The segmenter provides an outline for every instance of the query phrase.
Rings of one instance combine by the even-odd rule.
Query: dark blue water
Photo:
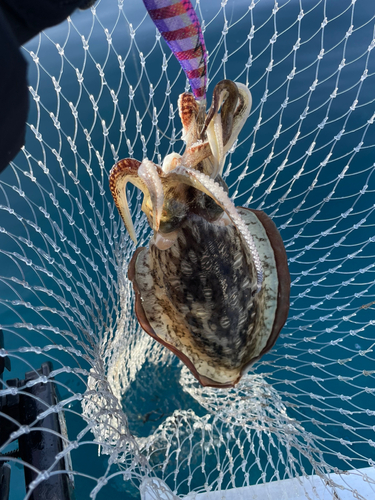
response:
[[[288,253],[293,286],[291,314],[275,349],[254,370],[268,373],[268,379],[290,405],[288,410],[306,429],[328,440],[320,445],[328,450],[325,459],[333,466],[348,468],[348,464],[338,459],[332,435],[355,442],[348,454],[359,456],[352,466],[366,466],[366,458],[374,457],[373,449],[363,441],[371,438],[371,415],[365,415],[361,408],[374,409],[367,393],[360,388],[374,385],[363,378],[362,369],[371,365],[371,355],[358,356],[373,343],[367,327],[373,310],[358,308],[371,301],[371,274],[362,270],[373,263],[373,245],[365,243],[373,236],[372,197],[373,130],[366,134],[363,147],[352,160],[353,149],[359,144],[373,112],[374,58],[367,48],[372,41],[374,8],[370,2],[358,1],[353,13],[349,2],[281,1],[276,16],[272,15],[273,2],[261,0],[251,12],[245,2],[229,2],[224,10],[231,30],[223,36],[223,10],[216,16],[220,3],[202,2],[201,10],[206,23],[205,39],[209,52],[210,93],[215,83],[226,77],[250,84],[254,107],[235,153],[229,156],[224,175],[237,204],[265,210],[280,228]],[[155,30],[149,21],[141,23],[146,13],[141,2],[128,3],[123,10],[137,32],[134,40],[116,2],[100,2],[96,18],[89,12],[77,12],[70,23],[46,31],[54,44],[44,37],[30,42],[26,48],[36,54],[47,74],[29,57],[29,81],[41,98],[32,102],[29,121],[44,137],[41,144],[30,127],[26,143],[30,158],[21,153],[15,162],[18,168],[1,174],[0,204],[11,207],[25,218],[21,221],[2,209],[0,225],[23,241],[0,233],[0,246],[3,251],[22,253],[46,271],[37,273],[34,268],[1,253],[0,321],[5,333],[7,349],[17,349],[27,339],[30,345],[75,344],[65,332],[76,335],[84,349],[96,349],[105,326],[114,327],[119,310],[114,249],[120,235],[107,185],[108,173],[116,158],[129,156],[128,137],[135,158],[143,159],[141,132],[147,140],[147,156],[155,161],[183,144],[164,139],[158,147],[152,120],[153,105],[160,111],[158,126],[169,137],[180,129],[179,117],[169,118],[170,104],[176,109],[177,98],[187,85],[183,74],[163,43],[169,67],[162,73],[162,51],[154,50]],[[146,363],[122,400],[131,431],[140,438],[151,434],[175,409],[192,409],[199,415],[203,409],[179,388],[179,366],[163,368],[155,377],[153,366]],[[104,474],[107,458],[98,456],[97,445],[87,443],[72,452],[73,468],[96,479]],[[29,353],[12,357],[12,376],[22,376],[24,372],[50,358],[51,352],[44,354]],[[61,398],[68,397],[70,391],[85,392],[85,378],[63,373],[58,377]],[[88,370],[92,360],[53,350],[54,368],[68,365]],[[79,402],[74,402],[66,413],[70,440],[84,428]],[[111,494],[113,498],[123,498],[124,493],[138,495],[119,475],[97,497]],[[96,482],[83,476],[76,476],[76,497],[85,498]],[[13,327],[16,322],[50,325],[58,330],[59,341],[46,330]],[[12,480],[12,500],[23,497],[20,468]],[[53,291],[52,296],[6,280],[11,277]],[[41,313],[5,301],[21,299],[44,308]],[[330,22],[324,33],[324,58],[317,64],[317,55],[322,47],[321,23],[326,16]],[[49,255],[43,258],[24,242],[29,241]],[[339,388],[338,377],[354,377],[354,381]],[[273,139],[282,120],[282,132],[271,153]],[[8,186],[18,186],[27,194],[27,200]],[[347,43],[344,35],[352,23],[355,28]],[[141,133],[137,129],[135,108],[140,111]],[[358,98],[357,108],[348,116],[349,105]],[[310,397],[311,392],[328,398],[317,402]],[[112,45],[108,40],[98,20],[111,33]],[[59,118],[60,128],[54,127],[50,112]],[[299,130],[299,142],[289,150],[290,143]],[[56,250],[43,235],[48,233],[60,250]],[[335,396],[341,392],[354,400],[343,401]],[[164,95],[167,78],[172,86],[169,96]],[[310,157],[304,156],[314,140],[316,144]],[[346,133],[341,140],[333,140],[343,127]],[[346,65],[337,73],[345,49]],[[61,92],[56,92],[51,76],[58,80]],[[121,113],[126,121],[126,132],[121,132]],[[369,78],[359,82],[367,64]],[[143,69],[138,50],[143,53],[147,64]],[[317,77],[319,84],[314,92],[308,91]],[[81,35],[85,37],[90,51],[84,51]],[[342,423],[357,428],[361,431],[344,430]],[[305,15],[300,24],[296,21],[302,7]],[[248,152],[253,140],[257,144],[251,157]],[[324,128],[318,129],[328,112],[329,119]],[[307,119],[298,121],[308,104]],[[353,285],[337,285],[354,277]],[[126,62],[122,74],[118,55]],[[349,172],[336,182],[347,164]],[[247,38],[253,23],[256,36]],[[336,99],[329,99],[337,86],[339,90]],[[352,207],[352,214],[342,218],[341,214]],[[360,256],[345,257],[362,248]],[[55,46],[64,47],[65,60]],[[260,113],[263,126],[255,130]],[[365,297],[353,295],[369,288]],[[155,95],[150,97],[150,82],[154,85]],[[350,362],[340,364],[335,360],[350,358]],[[68,291],[55,277],[72,287]],[[103,120],[110,133],[103,135]],[[287,167],[278,170],[287,156]],[[299,37],[301,47],[292,51]],[[109,90],[117,94],[116,105]],[[60,297],[64,297],[70,305],[65,307]],[[331,152],[328,165],[321,165]],[[136,91],[129,100],[130,86]],[[277,42],[269,43],[277,31]],[[76,67],[84,75],[77,79]],[[296,66],[295,77],[287,78]],[[265,70],[273,59],[272,71]],[[133,194],[132,205],[140,202]],[[324,382],[315,382],[311,377],[321,378]],[[39,230],[24,221],[33,221]],[[204,478],[195,478],[194,487]],[[366,222],[350,230],[364,218]],[[357,317],[344,319],[356,311]],[[288,96],[287,107],[280,107]],[[166,390],[165,379],[173,390]],[[78,122],[73,117],[77,106]],[[42,171],[47,166],[51,177]],[[267,192],[276,177],[276,184]]]

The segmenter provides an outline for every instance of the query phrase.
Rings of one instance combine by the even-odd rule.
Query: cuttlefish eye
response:
[[[164,201],[163,211],[160,222],[159,231],[164,234],[166,234],[176,230],[180,228],[187,216],[188,208],[186,204],[178,200],[172,199],[174,198],[169,198]]]
[[[148,160],[125,159],[115,165],[110,174],[110,187],[117,207],[132,238],[136,242],[135,234],[126,197],[126,183],[130,181],[145,193],[142,207],[154,232],[148,248],[137,248],[130,263],[127,277],[132,281],[135,294],[135,311],[142,328],[156,340],[168,348],[182,360],[203,386],[228,387],[236,384],[253,363],[272,348],[288,316],[290,283],[286,254],[282,239],[274,223],[264,212],[245,208],[236,208],[228,196],[228,189],[221,176],[226,154],[234,143],[250,112],[252,96],[245,85],[224,80],[215,86],[212,102],[206,118],[191,94],[182,94],[178,101],[186,149],[182,156],[176,153],[167,156],[161,168]]]

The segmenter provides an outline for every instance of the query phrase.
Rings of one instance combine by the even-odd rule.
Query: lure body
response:
[[[166,157],[161,167],[145,159],[142,163],[132,159],[122,160],[113,167],[110,176],[110,187],[116,204],[133,240],[135,235],[127,205],[125,184],[129,180],[144,192],[143,208],[154,231],[149,247],[137,249],[129,266],[128,276],[133,283],[136,297],[135,310],[142,328],[154,338],[175,353],[188,367],[201,384],[206,386],[227,387],[235,385],[250,366],[273,346],[288,315],[290,281],[285,250],[281,237],[274,223],[263,212],[242,208],[236,209],[227,194],[227,187],[221,176],[225,155],[236,139],[250,111],[251,95],[245,86],[224,80],[215,87],[212,104],[202,128],[199,122],[199,107],[191,94],[182,94],[178,102],[186,148],[182,156],[174,153]]]
[[[207,70],[207,55],[204,40],[199,21],[190,0],[175,1],[173,0],[143,0],[148,13],[164,39],[182,67],[190,83],[196,101],[205,100],[206,96]]]

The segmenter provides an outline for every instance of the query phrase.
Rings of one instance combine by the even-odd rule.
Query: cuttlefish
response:
[[[286,254],[282,239],[274,223],[263,211],[235,207],[228,195],[228,188],[222,177],[224,161],[249,115],[252,101],[250,92],[245,85],[224,79],[215,86],[211,106],[207,113],[188,92],[179,96],[178,105],[186,147],[183,154],[172,153],[166,156],[161,167],[146,159],[141,162],[131,158],[124,159],[115,164],[110,173],[109,182],[114,201],[133,241],[137,241],[127,201],[126,185],[129,181],[144,193],[142,208],[153,231],[148,248],[143,247],[136,250],[129,265],[128,276],[133,284],[135,295],[135,311],[141,327],[150,335],[178,356],[203,386],[224,387],[234,386],[253,363],[273,347],[288,315],[290,283]]]

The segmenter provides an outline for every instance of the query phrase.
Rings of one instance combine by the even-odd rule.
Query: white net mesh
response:
[[[253,111],[229,156],[223,173],[235,204],[263,210],[276,222],[286,246],[292,280],[290,315],[274,349],[252,368],[235,389],[201,388],[175,357],[142,332],[133,313],[133,292],[125,274],[135,247],[125,231],[108,190],[108,173],[115,161],[125,157],[148,158],[159,164],[167,153],[183,150],[176,98],[187,87],[186,78],[149,19],[141,2],[101,1],[90,11],[76,13],[64,24],[47,31],[29,43],[23,52],[28,59],[31,108],[25,147],[0,177],[0,322],[5,344],[0,355],[11,360],[11,372],[3,372],[2,399],[19,397],[39,402],[39,416],[25,424],[2,409],[0,425],[11,427],[13,434],[0,446],[1,460],[12,465],[11,499],[25,497],[22,465],[34,474],[28,495],[51,475],[73,478],[77,498],[171,498],[195,492],[226,489],[315,474],[323,479],[328,497],[345,490],[356,498],[368,498],[345,480],[353,469],[373,467],[375,462],[374,261],[375,41],[374,34],[375,4],[367,0],[209,1],[196,4],[209,54],[209,97],[216,82],[226,77],[249,85],[253,98]],[[40,430],[48,416],[64,414],[68,433],[60,426],[64,447],[46,467],[33,469],[27,459],[17,457],[16,440]],[[148,223],[140,210],[142,195],[135,189],[129,195],[139,245],[148,244]],[[57,401],[46,405],[31,388],[47,386],[49,379],[60,395]],[[375,487],[365,472],[356,472],[375,494]],[[346,473],[340,488],[329,473]],[[36,372],[44,362],[52,362],[51,371]],[[56,466],[71,453],[72,468],[67,476],[68,461]],[[21,382],[16,388],[9,380],[16,378]]]

